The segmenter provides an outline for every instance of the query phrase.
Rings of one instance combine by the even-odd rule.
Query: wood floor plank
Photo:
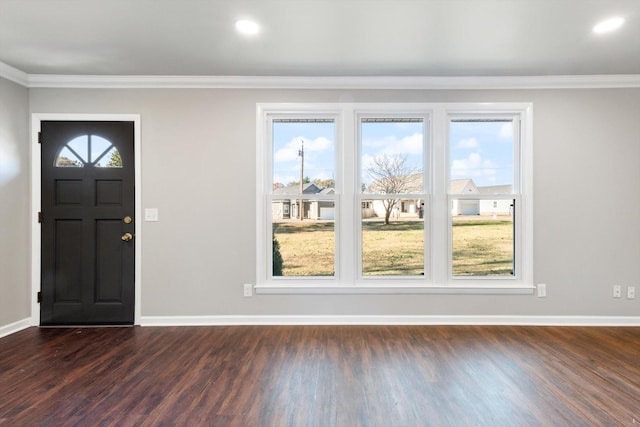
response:
[[[5,426],[316,426],[320,427],[391,426],[640,426],[640,328],[480,326],[226,326],[222,327],[184,327],[27,329],[0,339],[0,425]]]

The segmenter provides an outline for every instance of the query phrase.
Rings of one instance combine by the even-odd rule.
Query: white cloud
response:
[[[451,166],[451,177],[462,177],[466,178],[482,176],[493,176],[497,173],[495,164],[489,160],[484,160],[479,152],[475,152],[468,155],[466,158],[453,160]]]
[[[511,122],[505,122],[507,123],[503,123],[499,131],[499,137],[503,139],[509,139],[513,138],[513,123]]]
[[[365,171],[372,167],[374,164],[374,158],[376,157],[367,154],[363,154],[361,160],[361,170]]]
[[[274,162],[291,162],[299,159],[299,151],[302,145],[302,141],[304,141],[304,148],[305,156],[309,153],[320,152],[332,149],[333,145],[332,141],[324,137],[320,137],[312,140],[304,137],[299,136],[291,139],[284,147],[277,150],[274,154]]]
[[[470,138],[462,139],[457,142],[456,147],[459,148],[466,148],[464,149],[473,148],[477,148],[479,144],[477,139],[473,137]]]
[[[376,148],[375,155],[387,155],[410,154],[421,154],[423,149],[423,136],[420,132],[404,137],[400,139],[394,136],[390,136],[380,139],[371,139],[363,141],[363,146],[365,147]]]
[[[297,159],[298,155],[298,150],[290,147],[285,147],[287,148],[282,148],[278,150],[274,153],[274,162],[280,163],[281,162],[289,162]]]

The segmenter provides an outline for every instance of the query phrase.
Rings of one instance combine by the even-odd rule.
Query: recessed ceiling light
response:
[[[237,20],[235,26],[237,31],[242,34],[247,35],[253,35],[259,33],[259,26],[255,21],[242,19],[244,20]]]
[[[600,22],[593,27],[593,32],[597,34],[602,34],[614,31],[620,28],[625,22],[624,18],[620,17],[615,17]]]

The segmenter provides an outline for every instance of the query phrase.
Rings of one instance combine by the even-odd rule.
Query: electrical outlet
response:
[[[540,297],[546,297],[546,284],[538,284],[537,287],[537,296]]]
[[[634,299],[635,297],[635,288],[634,286],[631,286],[627,287],[627,298],[630,299]]]
[[[244,284],[244,297],[252,297],[253,289],[252,284]]]
[[[614,285],[613,288],[613,297],[616,298],[621,298],[621,289],[622,289],[620,285]]]

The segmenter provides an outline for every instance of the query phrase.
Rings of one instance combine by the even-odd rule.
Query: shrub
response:
[[[283,264],[283,260],[282,256],[280,252],[280,245],[274,235],[272,243],[272,247],[273,255],[272,254],[273,261],[273,265],[272,276],[282,276]]]

